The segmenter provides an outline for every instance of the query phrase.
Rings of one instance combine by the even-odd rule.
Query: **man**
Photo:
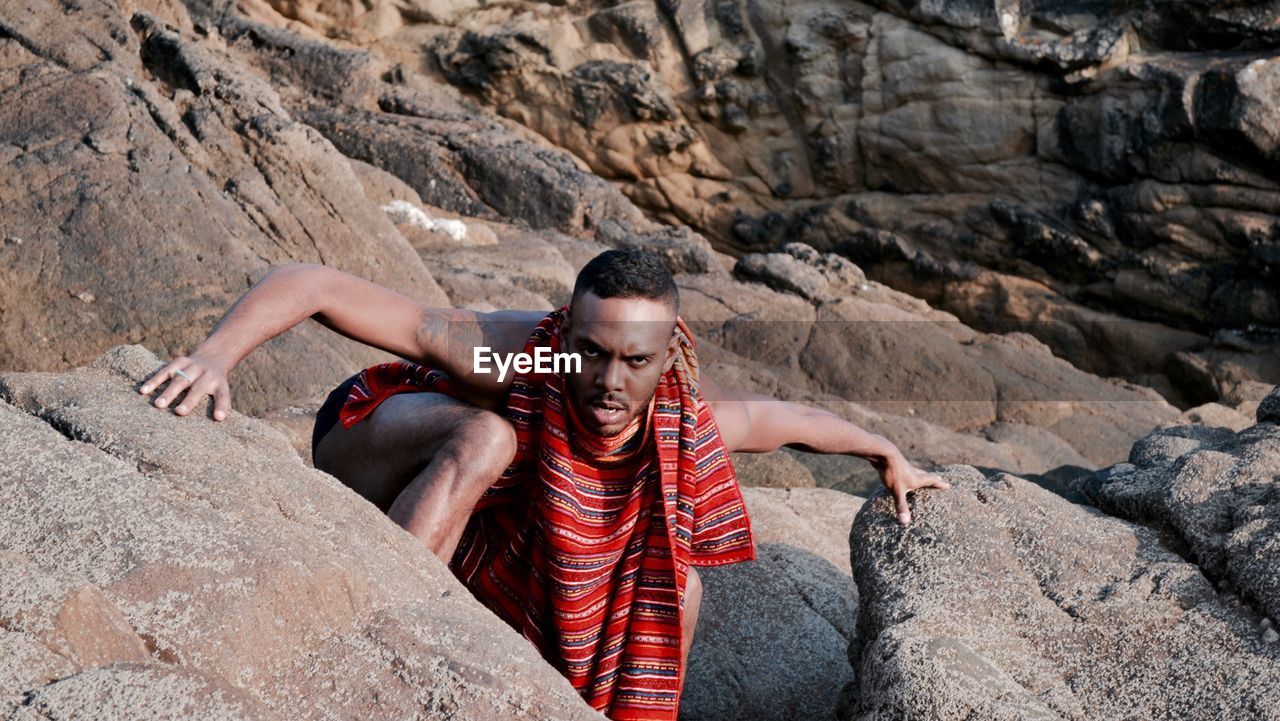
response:
[[[314,463],[372,501],[440,557],[480,600],[534,643],[594,707],[617,719],[675,719],[702,589],[693,566],[728,564],[756,557],[750,526],[728,456],[731,451],[766,452],[786,445],[815,452],[851,454],[870,459],[896,498],[899,522],[910,523],[907,493],[923,486],[946,488],[946,482],[911,465],[891,442],[821,410],[724,387],[699,371],[693,339],[678,316],[678,287],[658,256],[639,250],[610,250],[590,261],[579,274],[569,306],[550,313],[517,311],[485,313],[424,306],[387,289],[323,266],[293,264],[274,269],[237,302],[194,353],[172,361],[142,385],[144,395],[167,383],[154,404],[164,409],[186,392],[175,412],[184,416],[211,394],[214,420],[223,420],[231,407],[226,374],[253,348],[310,316],[345,335],[408,359],[367,369],[335,389],[316,417]],[[581,367],[558,370],[499,360],[522,353],[528,358],[575,353]]]

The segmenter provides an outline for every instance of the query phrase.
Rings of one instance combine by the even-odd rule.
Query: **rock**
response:
[[[853,621],[857,598],[842,540],[863,500],[837,491],[808,488],[744,488],[757,546],[757,560],[751,563],[698,569],[705,589],[679,718],[686,720],[735,718],[768,719],[834,719],[834,698],[853,675],[844,651],[855,633]]]
[[[1241,598],[1272,619],[1280,618],[1280,580],[1274,570],[1280,562],[1280,499],[1275,492],[1276,469],[1280,467],[1280,428],[1260,415],[1260,423],[1240,431],[1204,426],[1179,426],[1156,431],[1134,446],[1129,466],[1081,479],[1080,489],[1089,501],[1109,513],[1154,526],[1171,535],[1177,544],[1184,546],[1207,576],[1239,592]]]
[[[313,10],[290,1],[270,3],[280,14],[246,10],[259,19],[298,25],[365,47],[396,81],[396,89],[364,104],[380,103],[379,123],[451,104],[437,88],[445,82],[476,109],[458,121],[474,128],[485,109],[545,144],[564,149],[654,219],[689,226],[723,250],[775,253],[797,239],[825,252],[893,236],[902,241],[854,259],[871,277],[915,294],[981,328],[1001,306],[1037,306],[1059,321],[1032,331],[1060,354],[1103,376],[1150,377],[1183,406],[1213,401],[1164,372],[1167,360],[1220,328],[1280,324],[1280,303],[1271,291],[1277,273],[1280,181],[1271,168],[1278,136],[1271,104],[1276,33],[1267,11],[1245,3],[935,2],[890,1],[837,5],[813,1],[745,8],[737,3],[510,5],[409,11],[393,4]],[[477,195],[453,194],[455,211],[479,215],[487,207],[547,227],[600,240],[592,223],[634,210],[555,159],[526,164],[489,130],[393,158],[397,130],[365,128],[387,141],[351,140],[351,126],[315,121],[346,152],[400,164],[396,174],[439,178],[439,187],[458,191],[456,172]],[[815,276],[784,259],[742,259],[742,277],[787,284],[807,297],[823,291]],[[972,296],[974,272],[1025,279],[1041,289],[988,287],[981,302]],[[483,167],[521,167],[520,182],[509,184]],[[1280,382],[1274,367],[1247,367],[1250,380]],[[1124,344],[1126,323],[1139,331],[1137,348]],[[403,100],[428,87],[434,103]],[[552,202],[521,200],[525,186]],[[333,79],[308,82],[333,95]],[[1017,316],[1025,327],[1045,316]]]
[[[207,39],[195,40],[182,6],[162,5],[185,31],[171,29],[144,11],[131,17],[110,1],[67,15],[61,5],[37,2],[14,10],[0,59],[0,85],[7,97],[0,110],[0,152],[8,172],[0,183],[0,202],[6,209],[0,236],[22,238],[23,243],[0,243],[0,369],[61,369],[85,363],[120,342],[142,342],[174,356],[192,351],[228,305],[273,264],[294,260],[319,262],[370,278],[431,303],[447,300],[408,243],[363,192],[347,161],[317,131],[292,119],[274,88]],[[233,395],[239,409],[258,412],[306,397],[361,365],[385,360],[386,355],[329,335],[310,323],[250,356],[233,377]]]
[[[1260,158],[1274,162],[1280,158],[1280,115],[1271,101],[1280,91],[1280,58],[1259,58],[1250,61],[1238,68],[1222,68],[1205,73],[1196,87],[1195,107],[1199,131],[1214,134],[1222,144],[1234,144],[1244,153],[1257,154]]]
[[[314,466],[311,454],[311,444],[316,415],[328,392],[308,402],[270,411],[259,418],[285,437],[291,447],[303,462],[309,466]]]
[[[10,719],[43,719],[76,718],[87,711],[103,721],[154,719],[158,721],[174,721],[195,717],[217,721],[270,721],[288,716],[270,711],[242,689],[224,680],[178,665],[153,662],[133,662],[107,665],[86,670],[29,691],[20,705],[14,705]]]
[[[749,254],[739,259],[734,268],[734,275],[743,280],[761,282],[776,290],[797,295],[814,302],[835,300],[845,294],[856,294],[870,289],[865,276],[856,265],[836,254],[822,254],[804,243],[790,243],[782,248],[783,253]]]
[[[792,454],[783,449],[769,453],[732,453],[732,463],[740,485],[754,487],[783,488],[813,487],[817,484],[809,469]]]
[[[332,477],[305,467],[283,437],[264,423],[236,414],[216,424],[200,413],[182,418],[150,408],[135,388],[161,361],[137,346],[114,349],[91,367],[68,373],[9,373],[0,378],[0,533],[6,540],[5,582],[0,597],[4,645],[24,649],[4,676],[20,683],[22,713],[58,718],[103,708],[107,718],[165,718],[194,711],[203,717],[320,719],[347,716],[430,718],[451,714],[474,718],[599,718],[527,641],[491,616],[420,543]]]
[[[1001,473],[987,477],[972,468],[952,466],[942,470],[952,489],[914,493],[912,525],[900,528],[892,516],[892,499],[883,494],[868,501],[856,517],[850,538],[854,576],[859,586],[859,641],[849,649],[859,680],[846,692],[839,718],[1021,719],[1162,718],[1172,713],[1186,719],[1275,718],[1280,684],[1280,649],[1261,641],[1257,615],[1222,598],[1197,567],[1163,547],[1152,531],[1068,502],[1020,478]]]
[[[855,297],[846,297],[819,308],[814,330],[798,362],[820,388],[839,397],[901,415],[913,410],[924,418],[955,430],[970,431],[996,421],[997,391],[991,375],[941,325]],[[908,370],[899,365],[901,358],[919,358],[922,365]]]
[[[833,411],[875,430],[937,462],[948,463],[965,456],[967,463],[1039,475],[1065,465],[1086,470],[1125,459],[1133,442],[1159,424],[1177,417],[1177,411],[1153,392],[1131,384],[1082,373],[1027,334],[993,335],[976,333],[950,315],[871,281],[814,307],[796,292],[781,293],[759,284],[742,285],[724,277],[679,277],[686,319],[692,319],[700,338],[734,354],[733,363],[753,362],[764,366],[742,384],[792,400],[804,395],[833,404]],[[856,266],[825,266],[823,256],[798,244],[776,258],[759,258],[771,268],[802,272],[829,288],[854,288],[841,278],[856,278]],[[1007,422],[998,459],[973,447],[960,450],[958,439],[943,436],[942,428],[991,438],[985,429]],[[769,386],[781,382],[796,389],[787,393]],[[878,486],[864,472],[861,488]],[[921,423],[902,421],[913,418],[940,427],[926,430]],[[720,381],[718,363],[704,363]],[[764,381],[759,374],[767,368],[774,380]],[[1048,432],[1017,431],[1021,426]]]
[[[1258,423],[1263,423],[1280,424],[1280,391],[1273,390],[1262,402],[1257,408],[1256,415]]]
[[[1126,457],[1129,446],[1147,430],[1175,416],[1177,412],[1152,390],[1117,380],[1106,379],[1080,372],[1068,363],[1052,355],[1044,345],[1028,335],[1013,333],[1005,335],[985,335],[968,348],[970,357],[990,374],[1000,401],[998,407],[999,420],[1016,422],[1044,429],[1059,437],[1092,463],[1102,465]]]
[[[1181,415],[1169,424],[1198,424],[1219,427],[1224,427],[1236,432],[1241,431],[1254,424],[1254,420],[1245,414],[1229,407],[1215,403],[1208,403],[1184,411]]]

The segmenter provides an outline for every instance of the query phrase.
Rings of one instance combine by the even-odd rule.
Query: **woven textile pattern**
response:
[[[517,434],[517,452],[512,463],[478,501],[449,566],[481,602],[536,645],[545,659],[561,671],[590,705],[616,720],[675,720],[682,677],[680,653],[684,593],[689,565],[720,565],[755,559],[755,547],[740,490],[710,409],[698,392],[698,369],[694,344],[685,324],[677,322],[681,354],[659,382],[644,430],[649,435],[640,451],[613,462],[583,454],[573,435],[586,432],[569,417],[562,375],[527,373],[515,376],[504,409]],[[353,387],[339,417],[346,428],[368,416],[382,400],[397,392],[453,392],[446,374],[405,361],[366,369]],[[533,330],[524,350],[531,355],[539,345],[559,353],[565,307],[551,313]]]

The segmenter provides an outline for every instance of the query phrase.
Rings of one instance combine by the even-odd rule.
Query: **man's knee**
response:
[[[516,434],[512,425],[502,417],[490,411],[477,409],[459,424],[453,442],[449,444],[458,455],[465,460],[465,465],[476,470],[480,475],[491,476],[494,481],[514,458],[517,446]]]

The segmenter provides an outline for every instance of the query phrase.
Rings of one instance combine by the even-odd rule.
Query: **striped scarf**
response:
[[[584,431],[572,422],[564,378],[557,374],[517,373],[504,409],[517,434],[517,451],[513,462],[477,503],[450,563],[450,568],[478,599],[537,646],[544,658],[564,674],[592,707],[619,721],[675,721],[684,671],[680,653],[684,593],[689,565],[722,565],[756,558],[749,521],[730,460],[710,411],[697,389],[698,369],[693,340],[682,320],[676,322],[681,350],[676,362],[661,378],[642,432],[648,435],[640,450],[617,460],[585,454],[573,436]],[[391,388],[450,392],[448,379],[437,371],[402,363],[386,370],[366,369],[343,410],[350,417],[371,413],[370,403]],[[550,313],[533,331],[523,351],[532,354],[540,345],[559,353],[565,308]]]

